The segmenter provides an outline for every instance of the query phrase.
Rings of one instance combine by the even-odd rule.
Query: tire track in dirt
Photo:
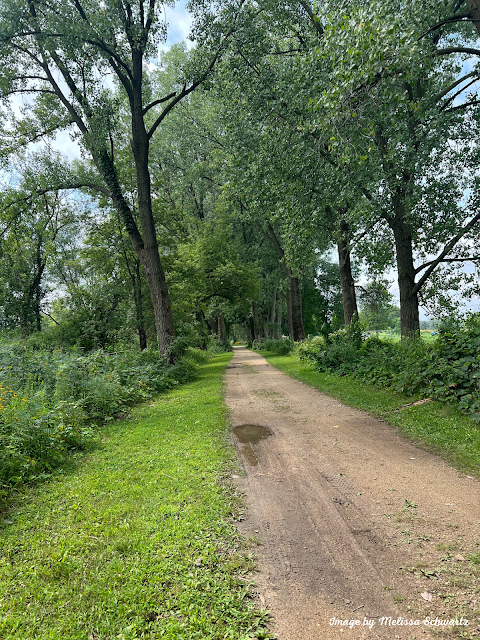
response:
[[[240,527],[244,534],[259,537],[257,586],[262,604],[271,611],[278,640],[394,639],[431,637],[423,622],[425,616],[445,618],[451,614],[427,577],[413,569],[437,560],[439,543],[454,536],[462,553],[478,544],[480,529],[480,483],[454,470],[441,460],[404,440],[382,421],[350,408],[283,374],[267,363],[263,357],[238,346],[227,372],[227,399],[233,427],[252,424],[267,427],[273,434],[252,445],[242,444],[235,438],[247,475],[237,481],[247,500],[248,515]],[[380,618],[421,619],[421,627],[387,626]],[[329,624],[334,617],[338,620],[360,620],[353,628]],[[432,601],[425,603],[420,593],[431,592]],[[457,529],[448,529],[453,518]],[[472,619],[469,628],[472,632],[476,621]],[[362,625],[365,618],[374,626]]]

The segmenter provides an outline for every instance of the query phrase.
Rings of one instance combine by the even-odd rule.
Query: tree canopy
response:
[[[19,327],[24,335],[47,329],[82,347],[109,346],[136,334],[142,350],[153,340],[170,359],[185,340],[202,346],[211,334],[222,341],[235,335],[251,339],[287,335],[296,340],[358,319],[357,294],[365,310],[376,305],[364,297],[384,289],[364,284],[397,277],[402,337],[419,335],[421,305],[438,316],[462,302],[469,306],[478,294],[479,181],[478,177],[480,14],[475,1],[334,0],[326,3],[231,0],[190,3],[193,45],[165,46],[168,30],[162,5],[154,0],[50,3],[43,0],[8,0],[0,10],[0,46],[1,152],[4,184],[0,196],[1,324]],[[66,130],[81,147],[82,157],[71,163],[54,151],[56,134]]]

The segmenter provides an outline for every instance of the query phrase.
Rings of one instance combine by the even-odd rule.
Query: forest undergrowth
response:
[[[100,350],[84,353],[77,349],[31,349],[26,342],[5,338],[0,343],[0,509],[8,501],[13,491],[21,485],[48,479],[54,470],[63,464],[71,454],[94,447],[100,426],[124,414],[134,405],[149,400],[158,394],[195,378],[199,363],[206,362],[212,354],[190,347],[185,348],[175,364],[171,364],[154,349],[141,352],[132,348],[118,352]]]

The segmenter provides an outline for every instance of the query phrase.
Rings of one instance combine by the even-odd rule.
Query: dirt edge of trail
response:
[[[384,422],[349,407],[281,373],[258,354],[238,346],[226,374],[226,397],[236,445],[246,473],[235,481],[247,500],[246,520],[238,523],[243,534],[259,541],[255,579],[260,604],[272,613],[272,628],[279,640],[394,639],[432,637],[480,637],[480,564],[476,564],[480,553],[480,482],[452,468],[440,458],[406,441]]]

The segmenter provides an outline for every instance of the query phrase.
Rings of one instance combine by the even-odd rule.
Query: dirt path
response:
[[[258,355],[238,346],[227,372],[227,399],[236,441],[247,476],[236,480],[247,499],[246,521],[239,523],[243,533],[259,538],[257,583],[260,601],[273,615],[273,627],[279,640],[389,639],[434,637],[431,631],[441,629],[443,637],[480,637],[478,581],[480,564],[480,482],[455,470],[438,458],[403,440],[383,422],[351,408],[279,372]],[[470,623],[446,631],[444,626],[425,627],[424,618],[462,619]],[[421,621],[419,626],[391,625],[399,617]],[[249,428],[242,425],[259,425],[267,429]],[[330,624],[348,620],[351,624]],[[467,630],[472,636],[459,636]]]

